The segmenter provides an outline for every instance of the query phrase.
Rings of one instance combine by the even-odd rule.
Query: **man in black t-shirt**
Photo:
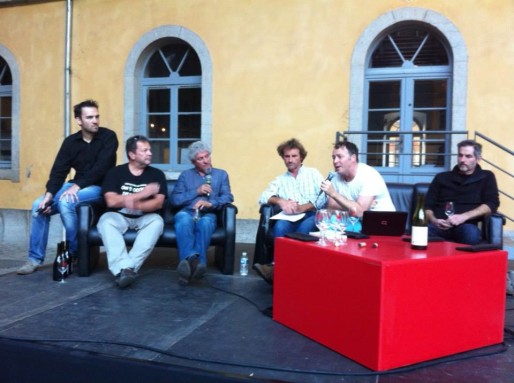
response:
[[[158,169],[150,166],[152,156],[150,143],[145,136],[135,136],[128,139],[126,145],[126,151],[129,162],[111,169],[106,176],[102,187],[102,191],[109,211],[103,214],[99,220],[98,227],[106,251],[109,269],[115,277],[118,287],[123,288],[133,283],[141,266],[153,249],[163,231],[164,221],[159,211],[163,206],[167,193],[167,186],[164,173]],[[137,237],[130,251],[127,251],[123,234],[129,229],[137,230]]]

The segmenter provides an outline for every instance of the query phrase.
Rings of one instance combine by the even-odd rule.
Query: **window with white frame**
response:
[[[12,87],[12,75],[9,66],[5,60],[0,55],[0,169],[10,169],[12,165]]]
[[[466,125],[467,74],[468,56],[465,40],[457,27],[442,14],[426,8],[416,7],[401,7],[382,14],[368,25],[359,37],[352,54],[348,130],[343,133],[360,147],[360,160],[376,166],[387,182],[429,182],[435,174],[450,168],[455,161],[450,149],[467,136]]]
[[[159,46],[150,54],[144,67],[141,85],[142,124],[152,145],[153,163],[157,166],[179,170],[189,168],[191,164],[187,156],[187,148],[191,143],[202,139],[202,72],[199,58],[195,50],[185,41],[178,39],[167,40],[165,45]]]
[[[415,176],[419,172],[425,173],[431,169],[449,166],[450,137],[446,132],[450,131],[451,68],[450,61],[444,40],[431,28],[421,23],[413,22],[406,22],[395,26],[383,34],[371,54],[365,74],[367,89],[367,111],[365,117],[367,134],[365,135],[367,163],[380,169],[384,172]]]

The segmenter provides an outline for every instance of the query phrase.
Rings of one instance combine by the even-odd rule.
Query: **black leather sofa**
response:
[[[277,206],[266,204],[260,206],[260,218],[257,231],[253,263],[267,264],[273,261],[273,238],[272,233],[273,221],[269,218],[280,211],[275,207]],[[405,230],[405,234],[410,234],[411,228],[411,218],[416,206],[418,194],[421,193],[426,194],[430,184],[426,183],[407,184],[403,183],[387,183],[387,186],[397,211],[404,211],[408,212],[408,217]],[[503,247],[503,226],[505,223],[505,219],[501,214],[495,213],[483,219],[482,226],[482,232],[483,242],[488,243],[495,244]]]
[[[100,253],[99,248],[103,243],[96,225],[100,216],[105,212],[106,206],[102,201],[97,203],[80,203],[77,208],[79,226],[78,235],[78,276],[89,276],[97,265]],[[223,274],[233,274],[236,230],[236,220],[237,208],[232,204],[227,204],[218,212],[218,225],[211,239],[210,245],[215,247],[215,261]],[[168,198],[162,211],[165,224],[163,233],[155,246],[177,248],[176,235],[173,221],[176,210],[172,209]],[[126,244],[130,246],[134,243],[137,231],[129,230],[124,235]],[[173,189],[175,181],[167,180],[168,197]]]

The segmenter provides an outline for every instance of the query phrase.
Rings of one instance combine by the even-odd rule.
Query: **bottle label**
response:
[[[428,240],[428,227],[426,226],[413,226],[412,229],[411,241],[411,245],[416,246],[427,246]]]

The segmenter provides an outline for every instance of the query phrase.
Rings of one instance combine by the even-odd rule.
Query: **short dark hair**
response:
[[[356,145],[346,139],[342,140],[344,141],[335,142],[333,150],[338,149],[342,147],[346,148],[351,157],[351,155],[355,155],[356,156],[356,160],[358,163],[358,149]]]
[[[89,99],[84,101],[83,101],[73,107],[74,115],[75,118],[80,118],[82,115],[82,109],[85,107],[93,107],[98,109],[98,104],[95,100]]]
[[[283,157],[285,149],[298,149],[299,151],[300,156],[302,163],[305,158],[306,158],[307,154],[307,152],[304,147],[300,142],[300,141],[294,138],[292,138],[288,140],[283,142],[277,147],[277,151],[280,157]]]
[[[127,139],[126,144],[126,148],[125,146],[127,156],[128,158],[130,152],[134,153],[137,149],[137,142],[149,142],[148,138],[146,136],[140,135],[136,135]]]
[[[482,146],[482,145],[473,140],[469,139],[461,141],[457,145],[458,149],[460,149],[462,147],[472,146],[474,150],[474,156],[477,158],[481,158]]]

